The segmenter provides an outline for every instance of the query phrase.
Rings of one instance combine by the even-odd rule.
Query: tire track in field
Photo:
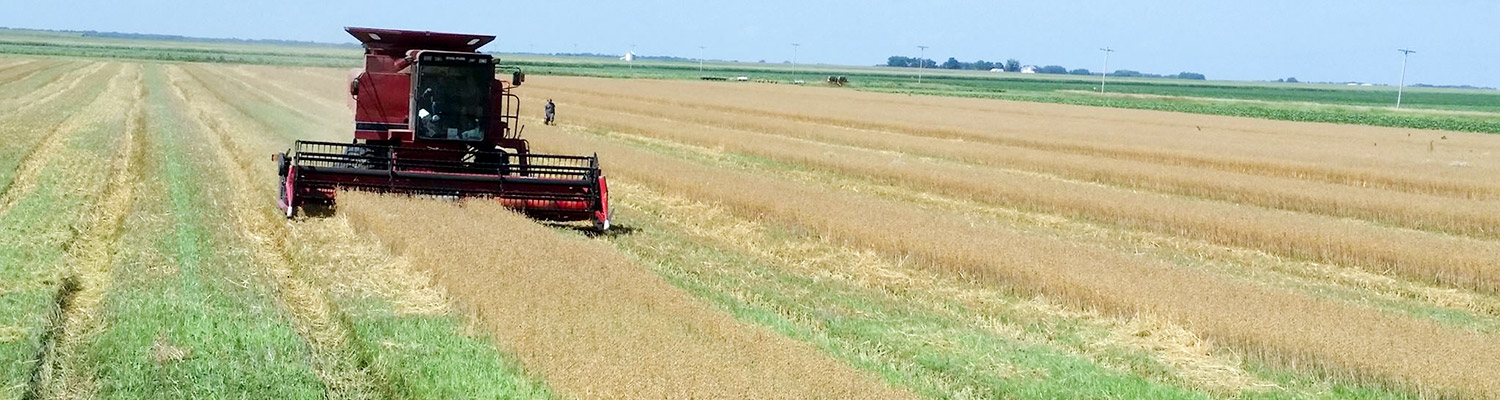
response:
[[[0,189],[0,216],[6,215],[16,203],[34,190],[42,173],[66,144],[70,134],[99,123],[106,117],[89,111],[110,100],[109,94],[119,89],[120,80],[127,75],[122,71],[108,81],[108,87],[85,106],[49,131],[40,143],[35,144],[22,158],[15,176],[8,186]],[[68,90],[76,87],[76,82]],[[55,97],[56,93],[48,99]],[[100,68],[105,64],[101,63]]]
[[[893,134],[962,140],[1089,156],[1141,161],[1169,165],[1216,169],[1224,171],[1306,180],[1360,187],[1368,187],[1477,200],[1500,200],[1500,186],[1474,182],[1443,180],[1346,167],[1326,166],[1294,161],[1270,162],[1237,156],[1208,157],[1167,150],[1153,150],[1062,141],[1049,141],[987,134],[954,127],[915,126],[875,121],[859,121],[835,117],[792,113],[747,107],[687,102],[649,96],[597,90],[553,86],[546,89],[585,95],[619,98],[646,103],[737,114],[749,116],[785,119],[822,126],[862,130]]]
[[[254,250],[250,252],[255,261],[269,273],[269,283],[274,287],[281,304],[293,318],[296,330],[314,349],[313,363],[318,375],[325,383],[327,397],[338,399],[360,399],[377,397],[374,374],[370,373],[346,343],[352,335],[339,319],[332,305],[317,288],[299,276],[290,266],[292,262],[287,250],[280,246],[285,232],[284,221],[273,220],[268,201],[251,184],[246,172],[258,170],[235,158],[237,145],[234,133],[225,131],[221,124],[227,123],[202,108],[208,102],[224,103],[221,99],[200,99],[187,93],[184,82],[198,80],[178,66],[169,66],[167,70],[170,85],[175,96],[193,117],[192,123],[198,126],[201,136],[210,142],[218,159],[218,164],[226,170],[227,183],[234,188],[234,204],[229,206],[240,235]]]
[[[97,399],[96,371],[94,367],[79,358],[91,339],[105,329],[100,307],[111,286],[111,277],[116,258],[114,251],[125,219],[134,201],[134,193],[139,179],[145,139],[145,85],[140,65],[134,65],[136,95],[123,130],[122,146],[112,164],[116,166],[102,199],[89,214],[90,223],[68,249],[64,264],[72,266],[71,275],[77,286],[61,316],[54,341],[47,351],[40,380],[34,383],[41,398],[56,399]]]

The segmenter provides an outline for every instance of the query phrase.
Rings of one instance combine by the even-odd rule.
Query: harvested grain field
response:
[[[0,56],[0,355],[3,398],[1159,398],[1500,398],[1500,159],[1500,136],[1013,102],[857,92],[831,87],[533,76],[521,89],[526,137],[543,153],[599,154],[611,185],[617,228],[601,235],[582,226],[533,222],[492,202],[344,193],[333,212],[284,219],[275,207],[277,174],[267,157],[301,139],[348,141],[347,71],[341,69]],[[543,126],[537,117],[546,98],[557,102],[559,126]]]

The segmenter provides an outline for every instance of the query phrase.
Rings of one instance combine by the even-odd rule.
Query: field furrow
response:
[[[1149,311],[1184,323],[1196,332],[1267,359],[1352,373],[1376,381],[1430,391],[1487,396],[1497,394],[1496,377],[1487,377],[1497,355],[1478,354],[1493,337],[1446,328],[1430,322],[1391,317],[1360,308],[1331,303],[1292,293],[1250,286],[1090,246],[1063,243],[978,226],[962,215],[918,210],[904,204],[803,186],[731,171],[717,170],[636,150],[590,136],[540,128],[544,133],[533,136],[546,150],[564,152],[597,151],[608,158],[611,173],[678,195],[715,202],[736,212],[793,223],[836,240],[910,259],[932,268],[994,279],[1034,293],[1044,293],[1118,312]],[[892,227],[922,227],[920,235]]]
[[[550,230],[485,200],[440,206],[430,201],[381,197],[357,193],[342,193],[340,209],[358,226],[375,233],[382,241],[408,255],[483,319],[499,342],[516,353],[524,365],[541,373],[548,383],[569,395],[590,398],[679,398],[702,397],[762,398],[900,398],[909,396],[833,360],[811,347],[756,327],[746,326],[674,287],[604,244]]]

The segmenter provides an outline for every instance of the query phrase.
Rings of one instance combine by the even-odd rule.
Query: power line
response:
[[[1108,61],[1110,53],[1116,51],[1108,47],[1098,49],[1104,52],[1104,58],[1103,67],[1101,73],[1101,77],[1100,94],[1104,93],[1106,80],[1108,72]]]
[[[1407,59],[1411,53],[1415,53],[1415,51],[1407,49],[1398,49],[1398,51],[1403,53],[1402,71],[1401,74],[1400,83],[1398,87],[1398,95],[1395,108],[1400,109],[1402,98],[1402,93],[1404,89],[1404,78],[1406,71]]]
[[[919,58],[917,59],[919,66],[919,74],[917,83],[920,84],[922,79],[922,69],[924,68],[925,60],[924,62],[925,53],[925,49],[929,47],[924,45],[918,45],[917,47],[920,49],[919,54]]]

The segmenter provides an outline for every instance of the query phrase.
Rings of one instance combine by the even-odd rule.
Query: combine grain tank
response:
[[[555,221],[592,221],[599,230],[608,229],[610,216],[606,181],[596,156],[533,154],[519,132],[519,98],[510,91],[525,80],[518,70],[507,81],[496,78],[496,59],[476,50],[493,40],[494,36],[360,28],[345,28],[365,45],[364,69],[352,71],[348,94],[355,113],[353,142],[347,143],[297,141],[292,151],[274,155],[281,178],[279,205],[288,218],[300,207],[308,204],[332,205],[339,189],[458,198],[491,197],[536,219]]]

